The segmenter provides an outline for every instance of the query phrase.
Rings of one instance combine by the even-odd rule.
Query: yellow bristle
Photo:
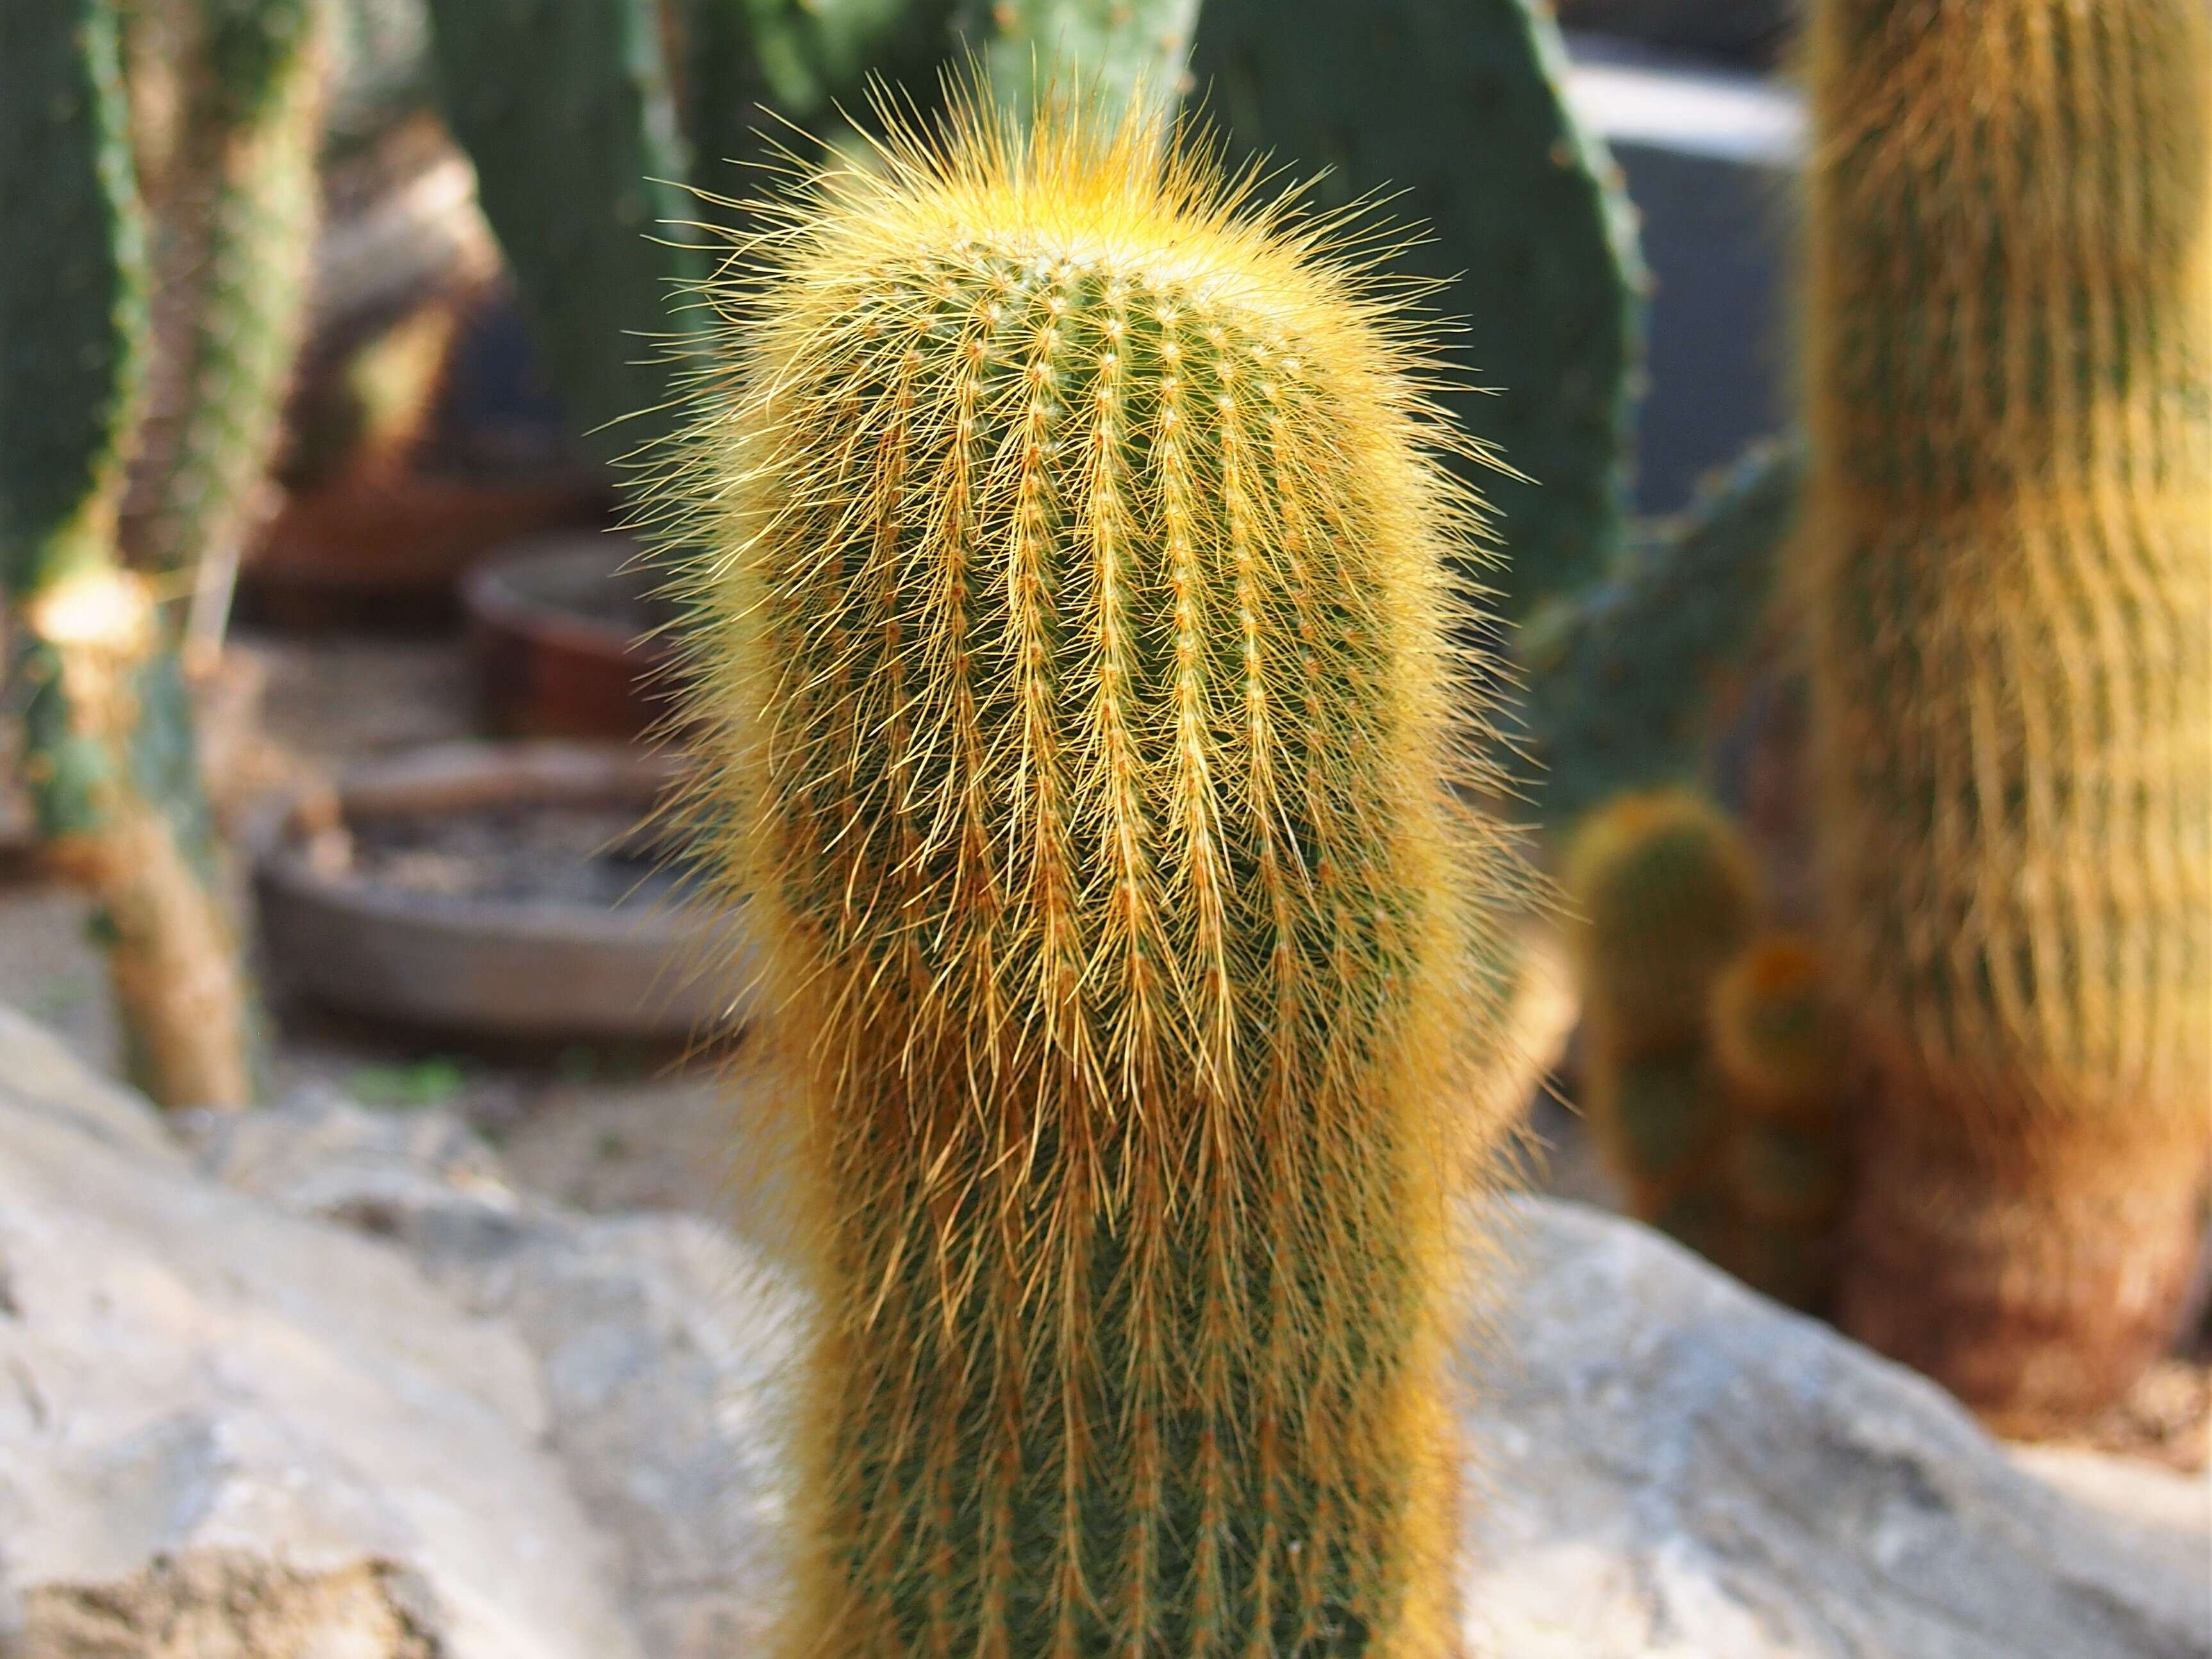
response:
[[[1502,840],[1454,794],[1479,782],[1454,569],[1478,556],[1478,507],[1437,462],[1457,440],[1428,403],[1429,355],[1403,298],[1364,275],[1348,230],[1260,201],[1141,112],[1118,125],[1048,104],[1029,134],[957,97],[948,125],[927,135],[890,117],[867,162],[805,175],[706,299],[720,316],[699,417],[662,489],[674,545],[708,549],[682,579],[693,606],[690,708],[702,763],[690,822],[767,954],[774,1041],[788,1069],[801,1255],[820,1310],[800,1388],[799,1595],[777,1651],[812,1659],[1322,1655],[1421,1659],[1453,1653],[1457,1466],[1445,1380],[1462,1224],[1452,1201],[1465,1144],[1494,1145],[1503,1126],[1465,1121],[1494,1042],[1495,905],[1512,880]]]

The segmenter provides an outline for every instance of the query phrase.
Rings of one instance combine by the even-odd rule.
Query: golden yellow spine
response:
[[[1454,783],[1479,778],[1453,646],[1460,606],[1447,571],[1476,553],[1476,507],[1435,459],[1455,441],[1428,406],[1420,339],[1279,207],[1252,207],[1140,116],[1109,132],[1048,111],[1027,136],[964,106],[933,137],[894,129],[868,167],[825,172],[783,204],[751,273],[709,288],[726,365],[663,492],[684,544],[714,550],[684,580],[695,608],[691,704],[703,760],[692,820],[768,953],[806,1267],[820,1309],[800,1389],[802,1588],[780,1650],[807,1658],[1364,1656],[1439,1659],[1454,1651],[1457,1469],[1446,1379],[1461,1240],[1453,1199],[1474,1082],[1491,1054],[1501,839],[1459,805]]]

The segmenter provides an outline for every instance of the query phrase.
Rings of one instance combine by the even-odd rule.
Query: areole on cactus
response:
[[[659,493],[692,609],[690,713],[702,751],[693,821],[722,884],[766,948],[802,1255],[818,1309],[799,1396],[799,1592],[779,1651],[793,1655],[1446,1655],[1458,1650],[1452,1586],[1459,1487],[1447,1377],[1466,1146],[1501,1133],[1456,1110],[1496,1041],[1493,902],[1512,866],[1451,783],[1481,775],[1457,673],[1454,577],[1479,541],[1479,505],[1437,459],[1461,442],[1430,409],[1425,336],[1334,226],[1253,198],[1142,112],[1116,122],[1048,101],[1029,131],[963,95],[932,136],[892,120],[866,167],[828,167],[763,210],[770,228],[704,295],[715,312],[697,417]]]

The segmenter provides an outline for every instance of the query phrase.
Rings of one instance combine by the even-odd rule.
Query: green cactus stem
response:
[[[1759,912],[1758,875],[1734,825],[1711,804],[1686,791],[1670,790],[1629,795],[1610,804],[1579,828],[1566,860],[1564,880],[1574,911],[1573,946],[1588,1017],[1607,1030],[1607,1045],[1625,1054],[1662,1051],[1702,1039],[1712,984],[1751,937]]]
[[[278,442],[286,392],[307,324],[319,206],[319,156],[328,58],[329,13],[322,0],[201,0],[185,15],[184,59],[162,190],[154,205],[154,347],[148,406],[136,437],[120,532],[125,556],[140,569],[192,581],[193,600],[186,633],[191,655],[204,661],[219,647],[243,545],[270,503],[268,476]]]
[[[1633,552],[1587,591],[1553,594],[1537,608],[1516,642],[1527,684],[1528,748],[1535,765],[1532,783],[1539,818],[1553,826],[1571,825],[1616,794],[1692,784],[1703,774],[1712,740],[1715,711],[1748,671],[1765,629],[1775,624],[1802,484],[1804,457],[1796,445],[1761,445],[1716,481],[1653,546]]]
[[[1051,88],[1117,110],[1141,95],[1163,114],[1172,114],[1185,92],[1189,54],[1200,9],[1200,0],[994,0],[984,10],[992,26],[984,56],[994,92],[1000,104],[1027,120],[1038,90]],[[971,36],[982,38],[982,29],[970,27]]]
[[[57,0],[0,11],[0,61],[9,95],[0,100],[0,245],[40,255],[0,261],[0,566],[15,615],[13,680],[27,694],[25,768],[47,854],[94,897],[132,1073],[157,1101],[170,1106],[244,1104],[252,1092],[251,1001],[234,936],[217,892],[212,837],[191,740],[190,705],[146,580],[122,567],[115,544],[127,445],[144,399],[149,327],[147,237],[132,166],[117,18],[109,0]]]
[[[503,246],[567,414],[604,457],[618,458],[651,445],[676,425],[675,358],[701,313],[670,302],[705,277],[708,260],[681,228],[701,216],[684,188],[691,153],[682,132],[659,17],[651,0],[430,0],[438,78],[449,124],[477,166],[481,204]]]
[[[769,959],[770,1042],[793,1073],[782,1135],[817,1317],[799,1389],[801,1498],[793,1613],[774,1652],[809,1659],[1221,1653],[1442,1659],[1460,1650],[1453,1590],[1459,1486],[1446,1376],[1460,1180],[1500,1127],[1453,1116],[1493,1058],[1502,839],[1448,787],[1472,746],[1452,653],[1455,563],[1472,557],[1472,502],[1432,455],[1459,442],[1425,402],[1415,325],[1271,211],[1239,218],[1209,170],[1160,147],[1158,118],[1035,128],[965,106],[933,137],[896,128],[871,165],[822,176],[791,200],[749,280],[715,289],[727,365],[667,486],[697,611],[690,632],[703,851]]]
[[[1735,826],[1707,801],[1684,791],[1625,795],[1593,816],[1577,834],[1566,863],[1565,886],[1575,911],[1572,943],[1584,1000],[1583,1074],[1590,1127],[1633,1212],[1769,1295],[1803,1308],[1824,1305],[1850,1163],[1839,1115],[1846,1067],[1815,954],[1794,937],[1759,933],[1763,906],[1750,856]]]

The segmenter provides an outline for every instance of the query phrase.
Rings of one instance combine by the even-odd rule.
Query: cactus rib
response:
[[[1813,468],[1804,577],[1828,950],[1882,1084],[1842,1310],[1858,1334],[1937,1376],[1995,1418],[2024,1425],[2096,1410],[2148,1362],[2170,1334],[2197,1247],[2212,1044],[2212,15],[2199,0],[1824,1],[1814,13],[1808,327]]]
[[[715,285],[732,356],[668,486],[672,546],[695,546],[692,711],[706,744],[696,821],[772,961],[810,1270],[822,1310],[803,1386],[803,1589],[781,1651],[803,1655],[1199,1653],[1441,1656],[1455,1650],[1451,1583],[1458,1483],[1443,1373],[1457,1224],[1448,1188],[1475,1133],[1442,1109],[1488,1060],[1500,842],[1446,787],[1468,747],[1454,710],[1451,562],[1471,557],[1474,502],[1430,456],[1455,441],[1421,393],[1419,337],[1277,207],[1238,217],[1234,198],[1142,112],[1109,131],[1049,109],[1031,133],[969,97],[933,138],[894,126],[869,167],[830,171],[782,206],[771,262],[747,287]]]

